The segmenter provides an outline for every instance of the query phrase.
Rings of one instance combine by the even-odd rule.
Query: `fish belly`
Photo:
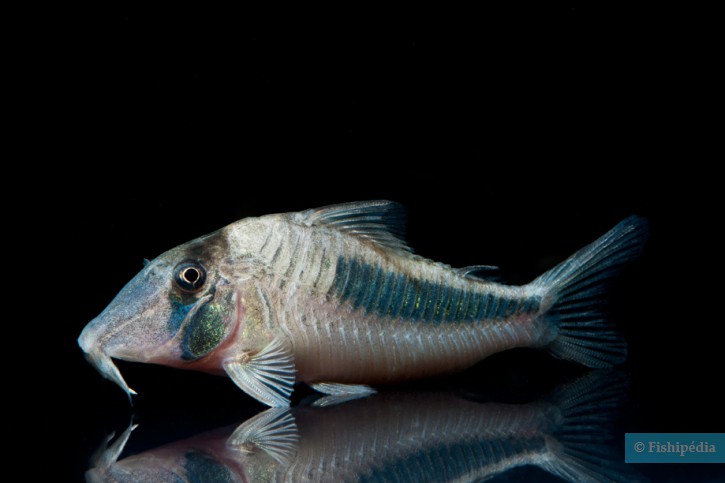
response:
[[[531,326],[535,324],[532,319],[520,318],[474,325],[463,323],[449,325],[445,327],[433,327],[409,322],[384,320],[374,317],[357,319],[332,317],[324,321],[318,320],[293,332],[292,341],[298,380],[306,382],[329,381],[360,384],[372,384],[391,383],[448,373],[462,370],[493,354],[509,348],[531,345]]]

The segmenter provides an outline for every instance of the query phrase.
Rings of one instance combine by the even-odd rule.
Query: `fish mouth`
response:
[[[97,344],[97,340],[92,333],[88,326],[81,334],[78,340],[79,345],[83,351],[88,362],[105,378],[117,384],[126,394],[131,403],[131,396],[138,394],[128,386],[117,367],[112,360],[110,356],[103,351],[103,347]]]

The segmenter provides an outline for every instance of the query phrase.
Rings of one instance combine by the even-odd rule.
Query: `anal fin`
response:
[[[252,356],[245,354],[238,358],[228,360],[223,363],[224,369],[235,384],[252,397],[265,404],[272,407],[288,407],[290,403],[289,397],[292,392],[295,379],[295,368],[292,354],[281,341],[275,339],[260,352]]]

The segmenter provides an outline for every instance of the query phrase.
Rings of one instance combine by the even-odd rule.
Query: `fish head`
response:
[[[78,341],[88,360],[103,376],[119,385],[129,396],[136,393],[128,387],[111,358],[135,362],[155,363],[168,366],[204,370],[205,357],[225,343],[236,326],[238,319],[238,298],[229,274],[225,273],[227,250],[227,239],[223,232],[219,231],[175,248],[150,261],[118,294],[99,316],[92,320],[83,330]]]

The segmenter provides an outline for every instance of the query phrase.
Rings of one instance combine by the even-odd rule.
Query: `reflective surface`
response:
[[[291,409],[269,409],[239,423],[130,455],[123,455],[124,446],[133,435],[134,424],[114,440],[107,438],[91,458],[86,481],[400,481],[477,481],[495,476],[507,481],[509,473],[514,481],[523,475],[515,469],[530,467],[534,477],[570,481],[640,481],[642,477],[622,463],[620,443],[613,427],[626,393],[626,378],[618,372],[593,372],[560,386],[539,400],[521,404],[476,401],[447,393],[431,392],[384,393],[353,401],[340,402],[331,397],[311,397]]]
[[[631,213],[649,218],[653,234],[642,258],[619,279],[610,297],[613,320],[625,334],[630,354],[622,368],[632,380],[615,444],[623,442],[625,432],[724,432],[722,288],[722,177],[714,175],[708,140],[716,140],[710,91],[714,30],[689,20],[686,9],[579,4],[543,6],[533,14],[510,2],[454,15],[449,23],[437,8],[429,19],[355,29],[347,22],[319,32],[300,21],[300,31],[265,27],[256,16],[221,15],[214,9],[57,9],[37,31],[17,38],[11,49],[25,66],[8,70],[28,80],[27,89],[11,93],[23,112],[10,123],[24,132],[18,166],[29,168],[28,176],[7,174],[7,184],[21,184],[20,196],[6,192],[8,260],[24,267],[6,271],[5,400],[25,408],[5,415],[18,432],[6,438],[15,454],[32,457],[25,479],[82,482],[91,455],[109,433],[122,434],[132,418],[140,426],[131,434],[119,461],[218,427],[239,425],[264,410],[228,381],[203,374],[127,364],[121,368],[131,387],[140,391],[132,406],[84,360],[75,340],[85,324],[99,313],[142,266],[142,260],[243,217],[295,210],[347,200],[393,199],[410,210],[407,238],[418,254],[458,267],[479,264],[500,265],[504,282],[526,283]],[[455,394],[466,389],[482,401],[524,402],[538,399],[582,370],[530,351],[494,355],[468,372],[415,386]],[[644,464],[635,467],[652,481],[723,482],[725,471],[720,465]],[[531,464],[498,475],[516,481],[561,480]]]

